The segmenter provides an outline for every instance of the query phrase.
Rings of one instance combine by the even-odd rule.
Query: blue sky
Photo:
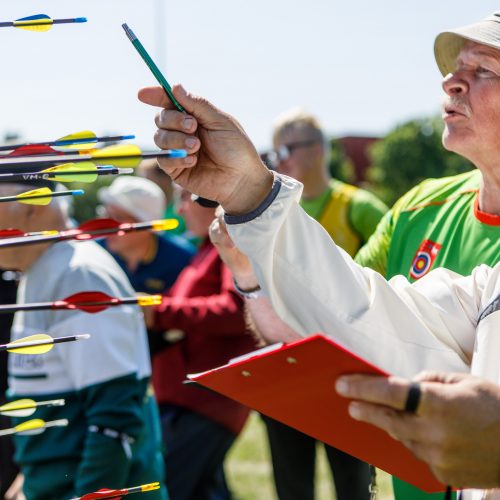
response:
[[[296,0],[176,0],[18,0],[1,4],[0,21],[6,21],[38,13],[46,13],[54,18],[87,16],[87,24],[57,26],[47,33],[35,33],[9,28],[0,29],[2,52],[1,108],[0,138],[8,131],[16,131],[29,140],[51,139],[82,129],[91,129],[98,133],[135,133],[139,144],[153,148],[154,110],[136,101],[136,92],[141,86],[155,84],[154,79],[123,33],[121,24],[127,21],[171,82],[182,82],[186,88],[205,97],[237,117],[260,149],[269,146],[273,118],[292,107],[300,106],[317,115],[326,130],[333,135],[356,134],[383,134],[402,120],[438,113],[442,94],[439,74],[433,58],[433,42],[437,32],[478,20],[499,8],[498,2],[461,0],[382,1]]]

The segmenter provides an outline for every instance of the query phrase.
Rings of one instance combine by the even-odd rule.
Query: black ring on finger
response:
[[[416,382],[411,382],[407,396],[404,411],[411,413],[416,413],[420,402],[421,396],[421,388],[420,383]]]

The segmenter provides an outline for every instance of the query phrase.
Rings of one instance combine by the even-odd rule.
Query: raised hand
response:
[[[155,143],[162,149],[182,148],[187,150],[189,154],[185,159],[159,159],[160,166],[174,181],[193,193],[219,202],[227,212],[236,215],[249,212],[258,206],[271,190],[273,176],[262,163],[254,146],[238,122],[231,116],[219,110],[205,99],[188,94],[181,85],[174,85],[172,90],[176,98],[188,113],[183,113],[176,110],[161,87],[152,87],[141,89],[138,96],[141,101],[151,105],[165,108],[156,117],[155,122],[158,127],[155,137]]]

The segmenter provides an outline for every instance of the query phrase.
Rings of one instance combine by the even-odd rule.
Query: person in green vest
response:
[[[404,195],[385,216],[375,233],[357,255],[356,260],[361,265],[375,269],[388,279],[400,273],[412,281],[418,280],[434,268],[443,267],[464,275],[468,274],[479,264],[495,265],[500,259],[500,213],[498,204],[500,188],[497,162],[498,118],[494,96],[500,90],[500,11],[480,22],[463,28],[453,29],[438,35],[435,42],[435,54],[438,67],[444,78],[443,86],[446,96],[443,106],[444,131],[443,146],[469,159],[476,165],[478,170],[452,177],[426,180]],[[395,478],[393,483],[396,500],[421,500],[441,497],[427,494]],[[490,38],[484,34],[491,31]]]
[[[276,118],[273,134],[273,151],[270,156],[276,169],[281,173],[303,182],[304,188],[300,204],[310,216],[318,220],[340,247],[353,256],[372,234],[381,218],[389,208],[373,194],[365,190],[332,178],[328,169],[330,150],[329,142],[316,118],[302,109],[293,109]]]
[[[352,257],[374,231],[378,223],[388,208],[375,196],[367,191],[332,178],[328,170],[329,143],[316,118],[303,110],[295,109],[280,116],[275,123],[273,137],[274,150],[268,155],[276,170],[302,182],[304,186],[301,205],[309,215],[320,222],[333,239]],[[312,500],[314,496],[314,475],[316,451],[316,440],[270,418],[264,417],[270,445],[276,489],[280,500]],[[330,446],[324,446],[331,467],[339,500],[364,500],[369,498],[368,488],[370,477],[368,465]],[[263,331],[261,336],[266,337],[267,331]]]

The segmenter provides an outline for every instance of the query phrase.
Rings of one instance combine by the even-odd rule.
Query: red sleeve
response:
[[[162,304],[156,310],[154,329],[160,331],[176,328],[189,333],[194,333],[198,330],[202,333],[220,335],[239,335],[246,330],[243,311],[243,299],[235,292],[231,273],[225,265],[221,265],[218,269],[220,281],[220,288],[217,293],[189,297],[172,295],[164,297]]]

